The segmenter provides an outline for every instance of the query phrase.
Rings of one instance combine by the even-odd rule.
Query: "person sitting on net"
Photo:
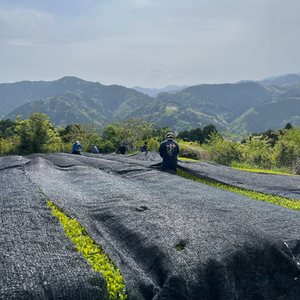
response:
[[[91,145],[92,149],[92,153],[98,154],[99,152],[97,148],[94,144]]]
[[[81,151],[83,147],[81,145],[79,141],[76,141],[73,145],[72,150],[72,154],[76,154],[81,155],[81,154],[80,150]]]
[[[121,154],[125,155],[126,153],[126,148],[123,143],[122,141],[120,144],[120,146],[116,151],[115,149],[115,153],[120,152],[120,154]]]
[[[147,147],[148,142],[146,141],[145,141],[143,146],[141,148],[141,152],[147,152],[148,150],[148,145]]]
[[[166,171],[171,170],[177,173],[177,157],[179,153],[179,145],[173,140],[174,136],[172,132],[168,132],[167,135],[167,140],[163,141],[160,146],[159,149],[160,156],[161,156],[163,160],[162,165],[162,170]]]

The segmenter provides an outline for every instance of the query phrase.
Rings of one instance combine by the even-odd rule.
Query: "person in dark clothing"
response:
[[[82,149],[82,147],[79,141],[76,141],[73,145],[72,150],[72,154],[76,154],[81,155],[81,152],[80,152]]]
[[[145,141],[143,146],[141,148],[141,152],[147,152],[148,150],[148,145],[147,147],[148,142],[146,141]]]
[[[124,155],[126,154],[126,148],[123,143],[122,141],[120,144],[120,146],[115,152],[115,153],[119,152]]]
[[[171,170],[177,172],[177,157],[179,153],[179,145],[173,140],[174,136],[172,132],[168,132],[167,135],[167,140],[163,141],[160,146],[159,149],[160,156],[161,156],[163,160],[162,167],[163,170]]]

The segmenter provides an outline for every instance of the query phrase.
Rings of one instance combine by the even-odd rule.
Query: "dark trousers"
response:
[[[173,173],[173,172],[177,173],[177,166],[170,167],[168,166],[162,166],[162,170],[164,171]]]
[[[80,151],[72,151],[72,155],[73,154],[81,155]]]

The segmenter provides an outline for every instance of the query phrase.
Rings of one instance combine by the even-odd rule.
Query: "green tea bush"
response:
[[[205,150],[203,150],[197,142],[187,142],[180,140],[178,141],[180,152],[180,156],[183,157],[196,160],[200,160],[207,161],[211,159],[211,157],[209,153]]]
[[[253,191],[247,189],[241,188],[235,186],[218,183],[211,181],[202,179],[196,176],[190,174],[186,172],[179,169],[178,168],[177,173],[178,175],[188,179],[203,183],[211,186],[225,190],[226,190],[237,193],[256,200],[273,203],[273,204],[286,207],[290,209],[296,210],[300,210],[300,200],[296,199],[291,199],[273,195],[271,195],[259,192]]]
[[[218,134],[211,136],[210,142],[206,144],[203,144],[203,149],[207,151],[210,154],[212,162],[223,165],[230,166],[233,161],[241,161],[243,158],[243,152],[239,143],[232,142],[227,140],[225,140]]]
[[[96,244],[88,235],[85,229],[74,219],[72,219],[63,212],[60,208],[55,205],[52,201],[48,200],[48,205],[52,210],[52,215],[58,217],[62,224],[65,230],[66,235],[71,238],[71,241],[75,243],[79,252],[81,252],[91,265],[95,271],[98,271],[102,273],[106,279],[110,300],[123,300],[127,299],[126,290],[124,282],[121,274],[119,270],[113,263],[110,259],[103,251],[100,245]]]

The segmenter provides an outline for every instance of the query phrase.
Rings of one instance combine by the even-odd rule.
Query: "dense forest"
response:
[[[160,144],[165,139],[167,131],[173,131],[168,127],[161,128],[153,123],[146,122],[140,118],[132,118],[122,122],[115,122],[99,126],[90,123],[78,124],[69,124],[64,128],[60,127],[54,128],[46,114],[37,112],[30,115],[28,119],[22,120],[22,116],[18,116],[16,121],[7,120],[0,120],[0,156],[15,155],[27,155],[33,153],[48,153],[58,151],[70,152],[75,141],[79,140],[85,152],[92,152],[91,144],[95,144],[101,153],[110,153],[118,148],[120,141],[124,143],[129,154],[137,153],[147,139],[149,149],[157,152]],[[287,123],[285,127],[277,131],[269,130],[265,132],[249,134],[240,142],[235,140],[235,136],[227,132],[220,133],[212,123],[202,128],[196,128],[179,132],[175,138],[180,146],[180,157],[213,162],[233,167],[274,170],[289,173],[300,174],[300,127]]]

